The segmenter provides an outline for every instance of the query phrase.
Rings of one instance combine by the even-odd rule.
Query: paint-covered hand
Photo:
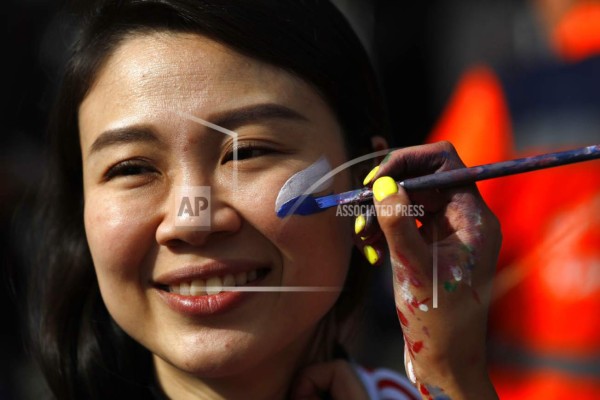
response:
[[[475,185],[442,190],[430,190],[408,194],[394,182],[409,178],[464,167],[453,146],[446,142],[395,150],[365,180],[365,184],[372,184],[377,214],[376,223],[358,220],[355,229],[365,245],[363,250],[368,260],[373,264],[381,263],[387,245],[393,270],[395,303],[405,340],[405,363],[408,376],[416,385],[425,398],[497,398],[487,374],[485,362],[485,345],[486,323],[493,276],[501,242],[499,223],[482,199]]]
[[[318,400],[322,399],[341,400],[368,400],[368,395],[357,374],[349,363],[344,360],[336,360],[334,361],[321,363],[312,365],[307,367],[300,372],[291,389],[291,399],[296,400]]]

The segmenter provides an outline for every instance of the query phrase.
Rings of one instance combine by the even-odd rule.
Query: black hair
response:
[[[66,69],[49,128],[49,163],[40,191],[39,211],[34,230],[39,243],[33,267],[28,304],[32,348],[54,396],[61,399],[147,398],[154,383],[151,354],[133,340],[113,321],[102,302],[83,226],[83,193],[81,156],[78,127],[78,110],[106,59],[119,44],[131,34],[164,31],[195,33],[206,36],[244,54],[286,70],[312,85],[331,107],[344,131],[348,158],[371,151],[370,136],[387,134],[387,126],[382,99],[367,55],[350,26],[333,4],[324,0],[118,0],[95,2],[80,13],[80,26],[72,55]],[[348,272],[346,287],[328,318],[339,324],[345,323],[355,308],[364,286],[364,275],[369,269],[354,266]]]

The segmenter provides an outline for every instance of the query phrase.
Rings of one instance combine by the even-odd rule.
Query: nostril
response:
[[[174,239],[169,239],[160,243],[161,245],[174,249],[183,247],[187,244],[184,240],[177,238],[172,238]]]

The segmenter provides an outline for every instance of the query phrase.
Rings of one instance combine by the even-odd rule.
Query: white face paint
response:
[[[333,180],[329,178],[321,183],[309,192],[308,191],[314,184],[331,171],[331,167],[327,159],[322,155],[317,161],[309,166],[305,169],[298,172],[289,178],[282,187],[277,197],[275,205],[275,211],[279,210],[283,204],[295,198],[304,194],[311,194],[325,190],[332,186]]]

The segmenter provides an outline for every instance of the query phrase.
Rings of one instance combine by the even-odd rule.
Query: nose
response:
[[[170,199],[165,207],[162,219],[156,231],[156,240],[159,245],[171,247],[194,246],[205,246],[209,242],[235,233],[241,228],[242,222],[241,214],[224,199],[223,199],[219,190],[209,186],[185,186],[183,187],[175,187],[171,190]]]

